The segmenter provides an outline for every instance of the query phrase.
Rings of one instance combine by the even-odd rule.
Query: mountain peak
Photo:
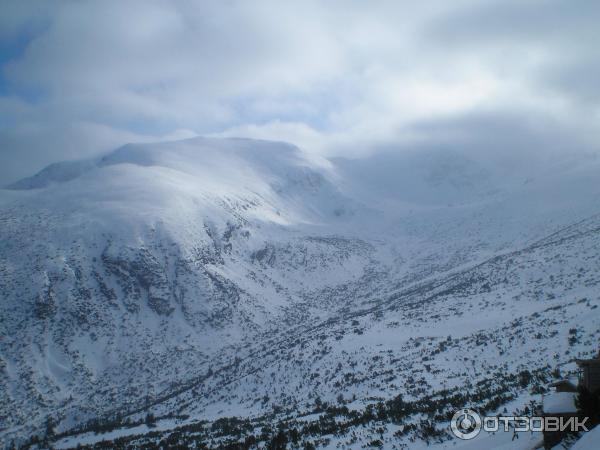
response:
[[[298,147],[282,142],[236,138],[217,138],[196,137],[177,141],[151,143],[132,143],[124,145],[98,158],[72,161],[57,162],[51,164],[32,176],[17,181],[7,186],[6,189],[19,190],[39,189],[70,181],[93,169],[120,164],[131,164],[139,166],[160,166],[191,173],[230,164],[235,160],[249,167],[270,166],[274,169],[286,165],[309,165],[308,160]]]

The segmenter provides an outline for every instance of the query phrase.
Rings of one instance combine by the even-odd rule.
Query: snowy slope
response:
[[[480,265],[402,290],[369,307],[295,331],[282,338],[281,334],[238,350],[239,361],[232,367],[217,368],[182,391],[153,405],[151,409],[158,417],[174,410],[191,417],[183,420],[164,420],[157,425],[167,430],[163,436],[189,445],[216,437],[214,425],[198,422],[199,418],[212,420],[233,415],[252,418],[244,427],[259,429],[268,424],[299,430],[313,442],[320,441],[325,448],[336,448],[337,444],[362,448],[377,439],[387,448],[409,444],[409,448],[421,448],[436,443],[445,448],[453,448],[457,443],[449,439],[447,421],[456,409],[467,406],[494,414],[508,407],[509,412],[519,414],[533,401],[539,405],[544,386],[557,377],[556,367],[568,374],[572,358],[592,356],[600,337],[600,319],[598,315],[600,272],[595,264],[600,234],[600,219],[597,215],[519,250],[493,258]],[[527,435],[513,445],[509,437],[500,433],[496,436],[483,436],[467,449],[485,445],[494,448],[529,448],[541,438]],[[401,395],[403,406],[398,418],[390,417],[388,402]],[[322,433],[307,430],[321,430],[323,418],[336,421],[335,431]],[[84,442],[97,442],[109,436],[102,434],[85,438]],[[58,441],[66,447],[81,441],[76,437]],[[141,444],[156,439],[131,437],[129,442]],[[236,442],[236,437],[226,433],[223,442]],[[135,434],[126,428],[116,432],[124,436]],[[431,430],[427,424],[428,420],[436,424]],[[269,410],[278,411],[270,417]]]
[[[263,141],[199,138],[171,143],[128,145],[95,160],[56,164],[3,190],[0,197],[0,372],[0,434],[6,442],[44,432],[49,417],[57,434],[95,419],[140,421],[149,411],[158,417],[178,415],[187,419],[163,419],[160,430],[230,416],[274,424],[288,415],[314,414],[314,399],[345,405],[362,413],[373,401],[385,401],[401,393],[409,401],[476,382],[491,383],[487,395],[506,403],[549,374],[554,364],[596,351],[598,267],[597,260],[600,163],[595,159],[555,165],[511,178],[465,155],[433,153],[381,161],[327,161],[307,156],[289,144]],[[489,373],[496,373],[511,386],[510,393],[495,391]],[[523,386],[511,376],[526,367],[536,374]],[[461,349],[478,346],[488,341],[479,358],[468,358]],[[390,177],[375,180],[376,167],[386,167]],[[567,330],[580,323],[573,349]],[[364,429],[363,444],[374,440],[378,433]],[[508,352],[506,341],[519,343],[518,352]],[[425,439],[416,430],[404,438]],[[77,437],[62,442],[77,445]]]
[[[149,397],[206,370],[224,347],[245,341],[259,331],[280,323],[300,320],[310,313],[308,290],[350,282],[364,275],[366,268],[379,263],[371,261],[375,248],[359,239],[322,236],[313,234],[342,220],[357,207],[325,179],[327,167],[305,159],[297,149],[286,144],[240,140],[197,139],[169,144],[142,146],[128,145],[102,158],[74,178],[57,176],[57,170],[43,171],[36,179],[52,174],[52,183],[40,182],[44,189],[8,193],[10,200],[2,211],[1,285],[3,338],[2,343],[2,404],[16,406],[16,414],[3,415],[2,429],[43,422],[51,411],[64,410],[66,425],[95,416],[116,402]]]

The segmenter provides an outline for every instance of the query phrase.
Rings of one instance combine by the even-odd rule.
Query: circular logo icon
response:
[[[453,434],[457,437],[464,440],[469,440],[475,438],[480,433],[482,426],[482,420],[478,413],[470,409],[463,409],[456,411],[451,420],[451,429]]]

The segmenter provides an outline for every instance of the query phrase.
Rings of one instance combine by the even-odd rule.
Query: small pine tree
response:
[[[55,432],[55,423],[52,417],[48,416],[46,420],[46,429],[45,436],[48,437],[54,436]]]
[[[321,400],[320,396],[317,396],[314,402],[315,407],[319,410],[322,408],[323,404],[322,400]]]
[[[155,425],[155,417],[152,413],[148,413],[145,418],[145,424],[149,427],[154,427]]]

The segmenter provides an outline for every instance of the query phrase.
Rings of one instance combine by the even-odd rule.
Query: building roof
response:
[[[573,392],[553,392],[544,396],[543,401],[543,412],[546,414],[555,414],[576,413],[577,409],[575,402],[577,394]]]

